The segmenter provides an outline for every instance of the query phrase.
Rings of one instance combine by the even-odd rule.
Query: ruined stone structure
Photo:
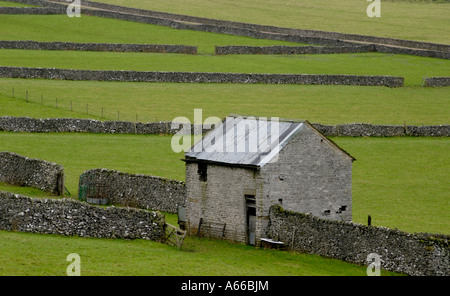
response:
[[[258,244],[260,239],[268,236],[270,206],[280,205],[287,210],[304,213],[309,213],[324,218],[345,221],[352,221],[352,163],[355,159],[324,136],[307,121],[276,121],[259,118],[232,116],[225,120],[208,134],[185,155],[186,169],[186,221],[189,231],[200,234],[207,233],[212,236],[250,244]]]

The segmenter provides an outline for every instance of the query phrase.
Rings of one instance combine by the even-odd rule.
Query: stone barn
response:
[[[185,154],[186,172],[186,204],[185,212],[186,226],[192,234],[201,234],[254,245],[258,245],[261,238],[266,238],[269,224],[269,212],[271,206],[278,205],[289,211],[313,214],[322,218],[348,221],[352,221],[352,163],[355,159],[318,131],[307,121],[282,120],[275,118],[261,118],[230,115],[210,131]]]

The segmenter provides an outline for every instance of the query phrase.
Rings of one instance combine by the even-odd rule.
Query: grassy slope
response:
[[[411,232],[432,232],[449,233],[450,223],[447,217],[449,187],[446,177],[449,173],[449,163],[445,156],[448,152],[450,140],[446,138],[335,138],[333,139],[358,160],[354,163],[353,192],[354,222],[365,223],[369,214],[373,217],[373,224],[393,228],[397,228]],[[171,136],[100,135],[86,134],[56,134],[0,133],[0,151],[11,151],[34,158],[41,158],[64,165],[66,175],[66,184],[75,199],[77,195],[78,177],[84,170],[94,168],[106,168],[133,173],[149,174],[173,179],[184,180],[184,163],[180,160],[183,154],[177,154],[171,151]],[[0,190],[12,190],[2,185]]]
[[[65,276],[68,264],[66,258],[69,253],[79,253],[81,260],[81,276],[151,276],[172,275],[183,276],[225,276],[271,276],[332,275],[339,276],[343,275],[366,276],[366,267],[358,266],[340,261],[323,258],[318,256],[269,250],[256,249],[250,246],[238,245],[221,241],[214,241],[192,237],[186,238],[183,251],[163,244],[141,240],[118,240],[66,237],[51,235],[29,234],[0,231],[0,275],[28,275]],[[382,275],[395,275],[392,273],[382,271]]]
[[[333,138],[335,142],[348,151],[357,159],[353,167],[353,220],[362,223],[367,223],[367,215],[371,215],[373,225],[390,227],[412,232],[434,232],[450,234],[449,200],[450,184],[447,177],[450,173],[450,161],[448,152],[450,147],[450,140],[446,138],[388,138]]]
[[[117,110],[120,110],[120,119],[134,121],[138,113],[138,121],[151,122],[160,120],[169,121],[179,116],[184,116],[193,121],[194,109],[202,108],[204,120],[210,116],[224,117],[230,113],[249,114],[260,116],[277,116],[287,118],[302,119],[325,124],[361,122],[381,124],[448,124],[449,120],[448,108],[450,103],[449,88],[403,87],[399,88],[344,86],[253,85],[225,84],[133,83],[43,80],[37,79],[0,79],[0,115],[41,117],[88,117],[99,119],[101,115],[101,108],[104,107],[104,117],[117,120]],[[28,90],[30,103],[25,103],[26,90]],[[46,107],[40,107],[42,94]],[[11,98],[13,87],[16,99]],[[75,112],[70,112],[70,101]],[[88,115],[86,115],[86,104],[88,104]],[[58,98],[58,109],[55,109],[56,102]]]
[[[96,0],[99,2],[146,9],[211,18],[243,22],[295,28],[330,31],[414,40],[439,43],[450,44],[450,36],[447,31],[450,26],[450,3],[429,3],[405,1],[384,1],[381,5],[381,18],[369,18],[366,13],[366,9],[369,4],[367,1],[355,0],[338,1],[332,0],[320,0],[284,1],[282,6],[278,0],[230,0],[225,4],[219,0],[209,0],[187,1],[177,0],[155,1],[127,0]]]
[[[23,40],[46,41],[85,42],[111,43],[166,44],[181,44],[185,45],[198,46],[198,53],[203,54],[213,54],[215,45],[253,45],[257,46],[280,45],[298,45],[300,44],[281,41],[265,40],[204,32],[180,30],[162,26],[153,25],[89,16],[83,16],[80,18],[70,18],[64,15],[40,15],[36,16],[32,15],[3,15],[0,19],[0,40]],[[114,28],[113,30],[104,28]]]

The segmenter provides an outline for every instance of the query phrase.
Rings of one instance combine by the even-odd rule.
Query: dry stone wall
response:
[[[383,45],[379,44],[375,44],[375,52],[386,53],[400,54],[407,55],[411,55],[425,57],[430,57],[444,59],[450,59],[450,53],[449,51],[445,51],[426,49],[405,48],[403,47]]]
[[[431,78],[425,77],[424,82],[424,86],[429,87],[439,87],[450,86],[450,77],[429,77]]]
[[[26,41],[0,41],[0,48],[5,49],[17,49],[40,50],[61,50],[84,51],[101,51],[124,52],[137,52],[160,53],[164,53],[197,54],[197,47],[192,46],[180,45],[150,44],[129,44],[107,43],[85,43],[63,42],[48,42]]]
[[[124,121],[103,121],[88,119],[64,118],[58,118],[38,119],[26,117],[13,117],[5,116],[0,118],[0,131],[17,132],[35,132],[39,133],[60,132],[75,132],[98,133],[123,134],[175,134],[182,130],[184,124],[174,124],[174,129],[172,129],[172,122],[137,123]],[[314,127],[326,136],[374,137],[393,137],[404,136],[427,137],[450,137],[450,125],[418,126],[406,125],[402,126],[398,125],[375,125],[371,124],[357,123],[334,125],[327,125],[312,123]],[[191,134],[200,133],[200,127],[190,125]],[[209,129],[203,128],[202,133],[209,131]]]
[[[178,213],[178,206],[184,206],[186,192],[184,183],[180,181],[172,180],[146,175],[139,175],[124,173],[112,170],[104,169],[97,169],[84,172],[80,177],[79,186],[86,185],[90,182],[98,184],[106,185],[105,194],[112,204],[174,213]]]
[[[62,195],[64,192],[64,170],[61,165],[38,159],[33,159],[10,152],[0,152],[0,182],[2,182],[18,186],[22,186],[33,187],[53,194]]]
[[[63,14],[67,13],[65,8],[55,7],[0,7],[0,15],[2,14],[9,15],[7,14],[14,15],[18,14],[31,15],[46,15],[59,14]]]
[[[314,124],[312,125],[326,136],[337,136],[360,137],[393,137],[404,136],[427,137],[450,137],[450,125],[438,125],[430,126],[424,125],[420,126],[404,125],[403,126],[397,125],[379,125],[360,123],[353,123],[349,124],[331,125]]]
[[[415,276],[450,276],[450,251],[449,236],[440,234],[408,233],[397,230],[380,227],[367,226],[353,223],[321,219],[311,215],[286,211],[277,206],[271,208],[270,221],[270,238],[281,241],[290,249],[319,255],[368,266],[367,256],[372,253],[378,254],[382,259],[381,269],[404,273]]]
[[[269,74],[247,73],[219,73],[197,72],[161,72],[139,71],[76,70],[68,69],[14,67],[0,66],[0,77],[7,78],[34,78],[85,81],[111,81],[134,82],[158,82],[181,83],[226,83],[259,84],[290,84],[313,85],[348,85],[373,86],[402,87],[404,83],[404,77],[388,76],[344,75],[337,75],[295,74]]]
[[[356,45],[350,46],[345,46],[260,46],[215,46],[215,52],[217,55],[240,54],[278,54],[282,55],[299,54],[323,54],[346,53],[353,53],[370,52],[375,51],[374,45]]]
[[[165,218],[161,213],[130,208],[108,207],[99,207],[71,199],[38,199],[0,191],[0,230],[15,231],[85,237],[133,239],[145,239],[159,242],[163,242],[165,238]]]
[[[445,52],[433,50],[420,49],[406,48],[394,46],[374,44],[370,44],[360,45],[355,44],[351,45],[329,46],[264,46],[260,47],[256,46],[217,46],[215,51],[217,55],[238,54],[282,54],[286,55],[295,54],[330,54],[353,53],[376,52],[398,54],[411,55],[444,59],[450,59],[450,52]]]

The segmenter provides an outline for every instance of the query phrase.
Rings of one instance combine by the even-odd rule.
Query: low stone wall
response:
[[[447,52],[435,50],[422,49],[406,48],[396,46],[392,46],[375,44],[374,46],[376,52],[385,53],[401,54],[406,55],[411,55],[425,57],[430,57],[444,59],[450,59],[450,52]]]
[[[0,191],[0,230],[15,231],[85,237],[133,239],[145,239],[164,243],[165,235],[165,217],[160,213],[130,208],[110,207],[99,207],[71,199],[41,199],[28,197]]]
[[[5,116],[0,118],[0,131],[17,132],[33,132],[37,133],[62,132],[75,132],[98,133],[121,134],[174,134],[179,132],[184,125],[179,124],[173,124],[177,128],[172,129],[172,122],[138,123],[122,121],[101,121],[89,119],[61,118],[38,119],[26,117],[13,117]],[[404,136],[427,137],[450,137],[450,125],[420,126],[404,125],[406,126],[392,125],[375,125],[371,124],[357,123],[334,125],[327,125],[312,123],[314,127],[326,136],[374,137],[399,137]],[[200,133],[199,128],[191,125],[191,134],[196,134]],[[202,133],[209,131],[209,129],[203,128]]]
[[[55,7],[0,7],[0,16],[1,14],[8,15],[45,15],[62,14],[66,14],[66,10],[65,8]]]
[[[22,186],[33,187],[53,194],[62,195],[64,192],[64,171],[61,165],[38,159],[33,159],[10,152],[0,152],[0,182],[6,183],[18,186]]]
[[[11,2],[20,3],[30,5],[44,6],[51,7],[51,6],[46,4],[50,3],[44,0],[3,0],[1,1]],[[60,5],[57,6],[60,7]]]
[[[314,124],[312,125],[326,136],[337,136],[360,137],[396,137],[403,136],[426,137],[450,137],[450,125],[420,126],[416,126],[406,125],[402,126],[390,125],[377,125],[361,123],[352,123],[350,124],[330,125]]]
[[[352,46],[322,46],[324,47],[316,46],[260,46],[262,47],[254,46],[215,46],[215,52],[217,55],[240,54],[278,54],[282,55],[299,54],[324,54],[347,53],[353,53],[372,52],[375,50],[373,45],[356,45]]]
[[[0,41],[0,49],[16,49],[39,50],[60,50],[83,51],[133,52],[162,53],[197,54],[197,47],[192,46],[180,45],[150,44],[128,44],[106,43],[85,43],[63,42],[48,42],[26,41]]]
[[[10,67],[4,66],[0,66],[0,77],[5,78],[34,78],[85,81],[111,81],[134,82],[158,82],[181,83],[232,83],[255,84],[290,84],[313,85],[348,85],[371,86],[403,87],[404,83],[404,77],[388,76],[343,75],[337,75],[295,74],[268,74],[246,73],[218,73],[196,72],[161,72],[139,71],[76,70],[68,69],[44,68]]]
[[[171,129],[173,123],[169,122],[141,123],[137,122],[138,123],[123,121],[103,121],[88,119],[64,118],[58,118],[38,119],[26,117],[12,117],[7,116],[3,117],[0,117],[0,131],[19,132],[47,133],[52,132],[76,132],[97,133],[120,134],[175,134],[183,127],[179,124],[177,129]],[[191,130],[193,134],[194,132],[193,126]]]
[[[450,86],[450,77],[425,77],[424,80],[424,86],[429,87],[439,87]]]
[[[393,46],[373,44],[358,45],[354,44],[355,45],[329,46],[265,46],[261,47],[253,46],[216,46],[216,55],[239,54],[287,54],[285,55],[294,54],[330,54],[353,53],[375,52],[386,53],[410,55],[425,57],[430,57],[444,59],[450,59],[450,52],[446,52],[431,50],[407,48]]]
[[[449,236],[440,234],[412,234],[393,229],[368,226],[347,222],[324,220],[308,214],[303,214],[285,211],[279,207],[272,207],[270,215],[270,235],[272,239],[282,241],[289,248],[297,251],[310,253],[368,266],[367,256],[373,252],[381,256],[381,269],[417,276],[450,276],[450,251]]]
[[[138,208],[155,210],[173,213],[178,213],[178,206],[184,206],[185,200],[185,184],[180,181],[172,180],[146,175],[136,175],[105,169],[97,169],[84,172],[80,177],[79,185],[87,185],[88,181],[95,183],[106,185],[106,196],[110,201],[113,204]]]

